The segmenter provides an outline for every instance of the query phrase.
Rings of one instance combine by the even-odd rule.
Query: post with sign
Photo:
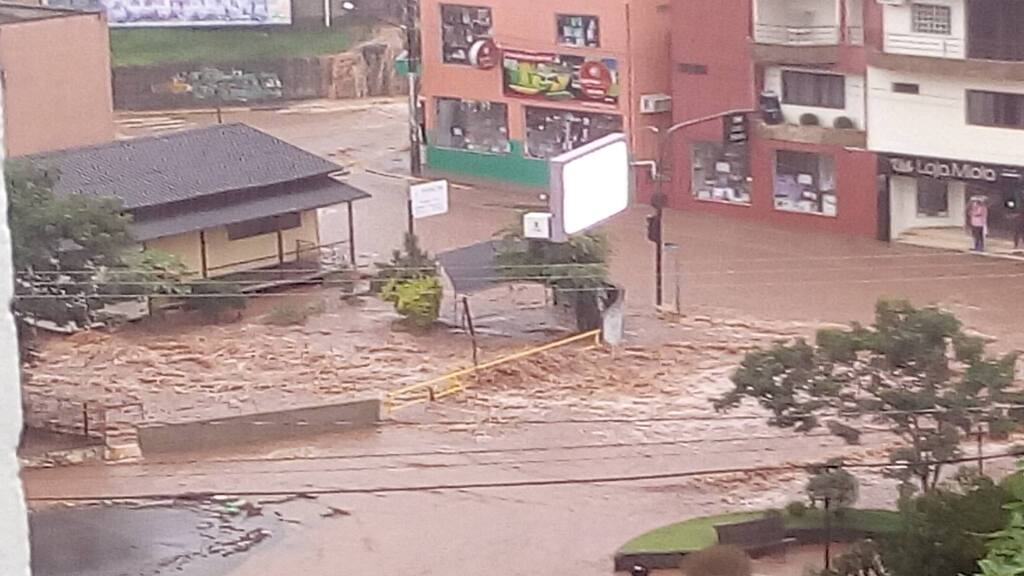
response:
[[[415,220],[447,213],[449,208],[449,185],[447,180],[435,181],[412,185],[409,189],[408,206],[408,231],[410,235],[415,235]]]

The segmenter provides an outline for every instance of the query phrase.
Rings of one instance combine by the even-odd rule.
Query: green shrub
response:
[[[423,277],[405,280],[392,279],[383,288],[380,293],[383,300],[393,303],[397,312],[405,318],[412,325],[419,328],[426,328],[435,322],[439,316],[442,293],[442,288],[439,279],[435,277]]]
[[[786,511],[788,515],[794,518],[802,518],[807,514],[808,508],[807,503],[800,501],[793,501],[786,505]]]
[[[375,278],[371,279],[371,291],[381,293],[392,280],[402,281],[428,277],[433,277],[437,275],[437,261],[420,247],[418,237],[413,234],[405,233],[402,250],[394,250],[390,263],[376,263],[378,270]]]
[[[834,467],[823,467],[810,470],[814,474],[809,480],[805,489],[810,500],[812,507],[828,499],[831,507],[839,510],[850,507],[857,502],[859,491],[859,485],[857,479],[850,473],[840,468]]]

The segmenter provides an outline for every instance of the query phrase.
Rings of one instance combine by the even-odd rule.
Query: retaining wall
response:
[[[363,43],[344,53],[311,57],[227,62],[214,64],[180,63],[114,68],[112,75],[114,108],[121,110],[150,110],[248,106],[270,106],[277,102],[307,99],[341,99],[399,95],[407,91],[407,82],[397,74],[394,63],[402,49],[402,39],[393,34],[382,34],[373,40]]]
[[[184,451],[197,451],[298,438],[319,434],[331,433],[371,426],[379,422],[381,415],[381,402],[379,398],[369,398],[318,406],[174,424],[145,425],[138,428],[139,445],[144,456],[155,454]]]

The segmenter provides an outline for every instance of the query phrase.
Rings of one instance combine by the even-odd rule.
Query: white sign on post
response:
[[[446,179],[409,186],[409,194],[412,218],[419,219],[448,213],[449,205],[449,185]]]

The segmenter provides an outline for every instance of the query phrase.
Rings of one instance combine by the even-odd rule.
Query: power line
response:
[[[367,488],[345,487],[267,490],[235,490],[200,492],[120,494],[56,496],[30,496],[25,499],[31,502],[119,501],[205,499],[215,496],[242,497],[261,497],[314,496],[357,494],[413,493],[446,491],[607,484],[746,474],[765,474],[798,471],[806,472],[807,468],[820,465],[821,461],[770,466],[742,467],[628,475],[616,475],[574,478],[555,478],[549,479],[454,483],[407,486],[379,486]],[[951,459],[927,462],[931,465],[944,465],[985,461],[1009,458],[1019,458],[1018,454],[1004,453],[1000,454]],[[862,469],[884,469],[906,468],[909,464],[888,462],[844,463],[843,468]]]

